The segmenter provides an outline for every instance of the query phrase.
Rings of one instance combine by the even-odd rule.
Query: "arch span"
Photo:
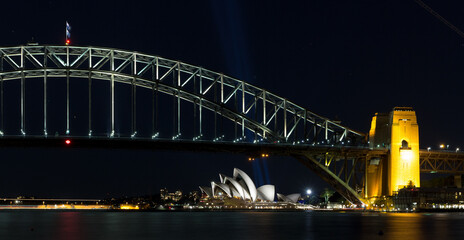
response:
[[[160,136],[166,138],[193,140],[203,139],[217,141],[232,141],[303,144],[358,144],[364,141],[365,134],[350,129],[310,111],[284,98],[241,80],[236,79],[223,74],[185,63],[147,54],[117,49],[94,47],[64,46],[19,46],[0,48],[0,81],[21,80],[21,121],[20,134],[27,135],[25,101],[25,80],[32,78],[44,78],[44,88],[39,90],[44,92],[43,127],[44,136],[47,134],[47,114],[46,97],[47,90],[46,79],[55,78],[64,78],[69,83],[69,78],[95,79],[109,81],[111,94],[110,117],[111,124],[109,135],[115,136],[115,84],[129,84],[133,89],[134,96],[137,88],[149,89],[154,95],[161,94],[169,95],[173,99],[177,114],[173,114],[175,131],[172,136]],[[214,130],[214,136],[204,136],[203,131],[206,127],[202,122],[203,110],[213,112],[215,117],[219,116],[233,123],[233,130]],[[195,110],[195,132],[188,136],[182,136],[182,119],[189,118],[181,115],[184,102],[190,102]],[[72,134],[69,112],[69,97],[67,103],[66,134]],[[137,132],[136,124],[132,122],[131,136],[136,136]],[[3,126],[3,114],[1,114],[2,125],[0,134],[7,135]],[[158,129],[153,129],[153,137],[159,137]],[[131,114],[136,118],[137,111],[133,110]],[[89,123],[89,136],[93,133]],[[153,113],[153,119],[161,113]],[[66,90],[69,95],[69,84]],[[214,127],[218,129],[217,122]]]

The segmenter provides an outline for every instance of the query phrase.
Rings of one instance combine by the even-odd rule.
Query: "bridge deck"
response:
[[[0,147],[24,147],[79,148],[123,149],[164,150],[169,150],[197,152],[225,152],[259,157],[263,153],[281,156],[291,156],[304,154],[309,152],[313,155],[323,155],[328,154],[346,157],[386,157],[389,150],[380,148],[372,149],[366,147],[310,145],[277,144],[255,143],[240,143],[200,141],[157,139],[152,140],[127,138],[100,138],[94,137],[90,138],[80,137],[34,137],[28,136],[27,138],[21,137],[0,137]],[[420,150],[420,168],[422,173],[443,173],[464,174],[464,152],[446,151],[436,151]],[[70,138],[71,144],[67,145],[64,141]]]
[[[252,155],[260,155],[263,153],[282,156],[291,155],[309,151],[316,154],[336,153],[346,155],[362,155],[371,154],[384,155],[388,151],[384,149],[379,149],[373,150],[366,147],[353,147],[349,146],[343,147],[337,146],[315,145],[274,144],[258,143],[241,143],[202,141],[157,139],[151,140],[132,138],[102,138],[94,137],[90,138],[80,137],[34,137],[28,136],[27,138],[23,137],[0,137],[0,147],[26,147],[77,148],[128,149],[161,150],[169,150],[199,152],[223,152]],[[69,139],[72,142],[68,145],[65,141]]]

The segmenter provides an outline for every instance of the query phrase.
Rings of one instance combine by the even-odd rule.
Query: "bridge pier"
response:
[[[369,144],[371,149],[380,148],[386,148],[389,150],[387,159],[371,159],[367,167],[366,182],[367,188],[363,195],[367,198],[386,196],[390,196],[396,191],[402,188],[410,186],[420,187],[420,172],[419,149],[419,133],[416,115],[412,108],[406,107],[396,107],[388,114],[376,113],[372,120],[371,127],[369,134]]]

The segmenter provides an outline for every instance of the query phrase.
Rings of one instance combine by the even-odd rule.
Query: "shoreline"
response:
[[[426,213],[464,213],[464,209],[422,209],[415,211],[410,212],[408,211],[381,211],[369,210],[347,209],[343,210],[323,209],[287,209],[283,210],[269,209],[173,209],[169,210],[151,209],[141,209],[137,210],[133,209],[88,209],[79,209],[77,208],[73,209],[55,208],[57,209],[32,208],[26,207],[22,208],[17,207],[13,208],[0,208],[0,212],[28,211],[57,212],[124,212],[128,213],[141,212],[173,212],[171,213],[180,212],[247,212],[255,212],[259,213],[268,212],[304,212],[311,213],[309,212],[330,213],[375,213],[377,214],[382,213],[386,214],[391,213],[419,213],[417,214]]]

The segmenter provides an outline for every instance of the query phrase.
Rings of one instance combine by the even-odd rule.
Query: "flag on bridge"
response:
[[[70,34],[71,28],[71,27],[67,21],[66,22],[66,45],[69,45],[70,44],[71,32]]]

